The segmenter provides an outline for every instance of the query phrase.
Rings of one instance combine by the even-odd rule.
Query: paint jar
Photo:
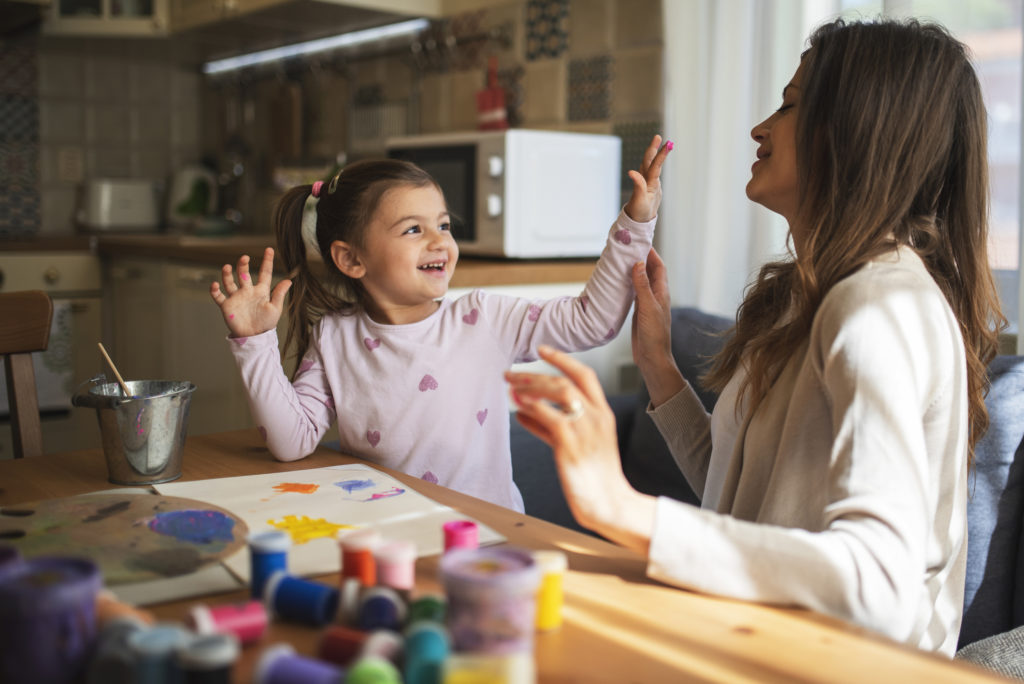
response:
[[[126,643],[131,652],[136,664],[135,677],[132,681],[144,682],[148,684],[178,684],[182,675],[175,659],[176,651],[190,640],[190,633],[182,627],[172,623],[158,623],[148,628],[134,632],[128,636]]]
[[[481,682],[499,682],[503,684],[536,684],[536,670],[532,653],[518,653],[503,655],[494,655],[474,653],[456,653],[447,658],[443,666],[443,677],[441,681],[445,684],[477,684]]]
[[[443,665],[450,653],[451,648],[449,632],[441,625],[432,621],[420,621],[411,624],[404,632],[403,672],[404,684],[440,684]]]
[[[136,672],[136,656],[127,643],[130,636],[135,633],[148,628],[147,624],[134,615],[123,615],[111,619],[101,628],[95,652],[90,661],[86,676],[86,684],[108,684],[112,682],[135,682]]]
[[[532,651],[536,598],[540,577],[539,568],[528,551],[510,547],[475,549],[453,549],[442,556],[440,565],[442,580],[448,599],[447,625],[456,651],[501,654]]]
[[[417,556],[415,544],[409,541],[401,540],[394,540],[383,543],[375,549],[374,556],[376,567],[377,583],[391,588],[404,594],[403,598],[407,599],[415,584],[415,564]]]
[[[199,604],[190,609],[187,622],[192,629],[202,635],[221,633],[234,635],[243,645],[258,641],[266,631],[268,623],[267,612],[262,602],[257,599],[243,603],[210,606]]]
[[[402,657],[404,644],[402,636],[394,631],[381,629],[370,632],[357,660],[365,658],[377,658],[385,660],[397,665]]]
[[[250,585],[252,599],[263,599],[265,584],[270,575],[278,571],[287,571],[287,555],[292,543],[291,538],[286,532],[279,530],[271,530],[250,535],[248,539],[250,554]]]
[[[276,644],[262,653],[254,671],[253,684],[338,684],[349,681],[345,678],[345,670],[335,665],[312,658],[296,654],[293,648],[286,644]]]
[[[23,560],[19,552],[15,547],[7,545],[0,545],[0,581],[17,571],[22,566]]]
[[[338,538],[341,556],[341,580],[351,577],[358,578],[364,587],[372,587],[377,583],[374,551],[381,542],[381,535],[377,530],[365,528],[340,534]]]
[[[266,583],[264,600],[268,612],[285,619],[319,627],[332,621],[338,609],[339,595],[338,589],[318,582],[291,576],[281,570],[271,575]]]
[[[88,381],[96,383],[86,391],[78,390],[72,398],[73,406],[96,408],[110,482],[123,485],[156,484],[180,478],[191,396],[197,387],[192,382],[156,380],[126,382],[130,396],[126,398],[119,383],[98,383],[106,378],[101,375]]]
[[[408,615],[408,621],[411,623],[421,620],[428,620],[440,623],[444,623],[446,614],[446,607],[447,603],[445,597],[437,594],[425,594],[411,602]]]
[[[23,561],[0,581],[0,682],[68,682],[81,678],[97,638],[95,603],[102,581],[98,567],[90,560],[75,558],[40,557]]]
[[[444,523],[443,527],[444,541],[444,548],[445,552],[457,548],[474,549],[478,548],[479,543],[478,536],[478,529],[475,522],[468,520],[455,520]]]
[[[368,631],[379,629],[398,630],[405,620],[407,609],[405,602],[394,590],[384,586],[375,586],[364,590],[361,595],[356,623],[358,628]]]
[[[361,655],[363,646],[367,640],[368,636],[366,632],[341,625],[334,625],[327,628],[322,635],[318,648],[317,654],[320,659],[343,666],[350,664]]]
[[[358,578],[352,577],[342,579],[340,589],[339,607],[336,616],[336,622],[345,625],[355,625],[357,621],[363,587],[362,583]]]
[[[360,659],[349,669],[344,684],[402,684],[402,677],[396,666],[389,661],[378,657],[367,656]]]
[[[232,634],[221,634],[195,635],[178,649],[176,655],[176,663],[182,675],[181,682],[185,684],[230,684],[232,680],[232,671],[240,649],[238,639]]]
[[[537,598],[536,629],[542,631],[554,629],[560,627],[562,623],[563,589],[563,579],[567,566],[567,558],[565,553],[554,550],[533,551],[533,557],[541,571],[541,583]]]

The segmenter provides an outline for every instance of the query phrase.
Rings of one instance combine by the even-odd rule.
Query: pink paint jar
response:
[[[383,543],[375,549],[374,554],[377,571],[377,583],[401,592],[411,592],[415,583],[415,565],[417,554],[415,544],[409,541],[401,540],[394,540]]]
[[[451,634],[455,651],[494,654],[532,652],[536,609],[536,596],[540,581],[540,569],[529,552],[511,547],[479,549],[452,549],[441,557],[442,582],[448,598],[447,626]]]
[[[189,612],[188,623],[200,636],[218,633],[235,635],[242,644],[248,644],[260,640],[267,630],[268,618],[263,602],[255,600],[243,603],[209,606],[201,604],[193,606]]]
[[[478,530],[477,526],[473,521],[467,520],[455,520],[444,523],[443,527],[444,541],[444,549],[446,552],[452,549],[459,548],[476,549],[479,544]]]

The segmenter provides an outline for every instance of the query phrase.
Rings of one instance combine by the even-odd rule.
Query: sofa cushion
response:
[[[633,427],[622,455],[624,472],[634,487],[642,492],[657,496],[666,496],[694,504],[699,504],[699,500],[682,475],[657,427],[646,412],[650,397],[645,386],[641,386],[633,418]],[[698,379],[707,369],[711,359],[719,350],[726,339],[722,334],[733,325],[733,320],[706,313],[694,308],[674,308],[672,312],[672,347],[673,355],[682,374],[695,390],[708,411],[712,411],[718,394],[701,388]]]
[[[1024,626],[1015,629],[990,636],[972,643],[963,648],[956,653],[956,659],[969,662],[1007,677],[1018,679],[1024,679]]]
[[[1024,624],[1024,588],[1024,562],[1021,538],[1024,509],[1024,461],[1021,457],[1024,432],[1024,356],[999,356],[988,366],[991,385],[986,401],[990,419],[990,428],[976,446],[974,468],[970,478],[968,509],[968,562],[966,572],[964,613],[959,643],[959,647]]]

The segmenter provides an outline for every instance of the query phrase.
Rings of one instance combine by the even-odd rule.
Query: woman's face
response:
[[[802,63],[784,89],[782,106],[768,118],[754,127],[750,136],[758,143],[757,158],[751,169],[752,176],[746,187],[746,193],[749,199],[785,217],[792,228],[799,204],[797,193],[796,130],[797,113],[800,100],[803,65]]]

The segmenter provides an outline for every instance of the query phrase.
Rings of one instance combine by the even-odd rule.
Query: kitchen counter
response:
[[[150,234],[103,234],[0,241],[0,252],[90,251],[102,256],[165,259],[212,266],[235,263],[241,255],[246,254],[258,259],[266,246],[275,246],[272,236],[244,235],[205,237],[190,235]],[[509,260],[462,255],[451,284],[452,288],[506,285],[582,282],[588,279],[596,262],[595,258],[538,260]]]

